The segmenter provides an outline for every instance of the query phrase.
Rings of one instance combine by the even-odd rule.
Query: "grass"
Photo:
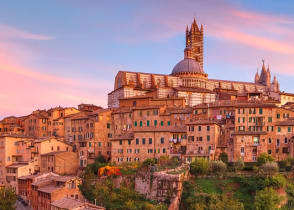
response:
[[[193,180],[195,189],[196,192],[201,193],[216,194],[220,194],[224,193],[232,196],[236,199],[243,203],[246,210],[249,209],[247,210],[253,209],[254,197],[249,191],[249,189],[242,187],[232,178],[225,179],[221,180],[217,179],[212,179],[202,178],[204,179],[199,179]]]

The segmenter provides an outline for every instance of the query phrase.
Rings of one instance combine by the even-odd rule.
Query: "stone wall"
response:
[[[182,182],[187,176],[187,170],[184,172],[183,170],[185,166],[182,166],[176,169],[175,169],[158,172],[152,172],[151,167],[140,170],[136,175],[135,180],[135,190],[141,194],[145,195],[148,199],[157,201],[162,202],[169,200],[170,204],[169,210],[180,208],[179,207],[182,190]]]

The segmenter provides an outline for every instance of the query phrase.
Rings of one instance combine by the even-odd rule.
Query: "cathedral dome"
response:
[[[185,58],[177,64],[175,66],[172,71],[172,74],[170,75],[175,75],[187,73],[195,73],[204,74],[204,72],[200,65],[195,59],[189,58]]]

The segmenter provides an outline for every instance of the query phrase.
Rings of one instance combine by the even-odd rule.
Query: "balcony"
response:
[[[89,148],[88,151],[88,153],[95,153],[95,152],[94,148]]]

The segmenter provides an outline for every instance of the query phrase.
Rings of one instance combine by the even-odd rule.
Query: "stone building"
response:
[[[41,162],[40,171],[41,173],[48,172],[52,172],[61,175],[73,175],[77,174],[78,168],[79,167],[78,154],[73,152],[65,151],[58,151],[56,152],[52,152],[44,154],[41,155]]]
[[[185,99],[185,104],[191,107],[203,103],[209,103],[214,102],[223,95],[224,92],[233,92],[238,96],[250,94],[256,94],[272,98],[278,100],[280,89],[276,76],[272,81],[270,69],[266,69],[263,60],[262,71],[259,76],[258,72],[255,76],[254,82],[244,82],[210,79],[203,69],[203,56],[204,48],[203,43],[204,29],[202,25],[201,25],[200,29],[195,20],[194,21],[191,26],[190,31],[187,27],[186,34],[186,47],[184,51],[184,59],[175,65],[170,75],[143,73],[139,72],[119,71],[115,78],[114,90],[108,94],[108,107],[111,108],[119,107],[120,98],[121,99],[140,96],[150,96],[161,99],[173,97]]]
[[[18,188],[21,196],[25,198],[30,207],[35,210],[51,210],[51,203],[52,203],[63,198],[68,198],[80,200],[83,199],[78,187],[81,181],[81,179],[77,177],[73,176],[60,176],[56,174],[52,173],[47,173],[43,174],[35,175],[20,177],[18,180]]]

